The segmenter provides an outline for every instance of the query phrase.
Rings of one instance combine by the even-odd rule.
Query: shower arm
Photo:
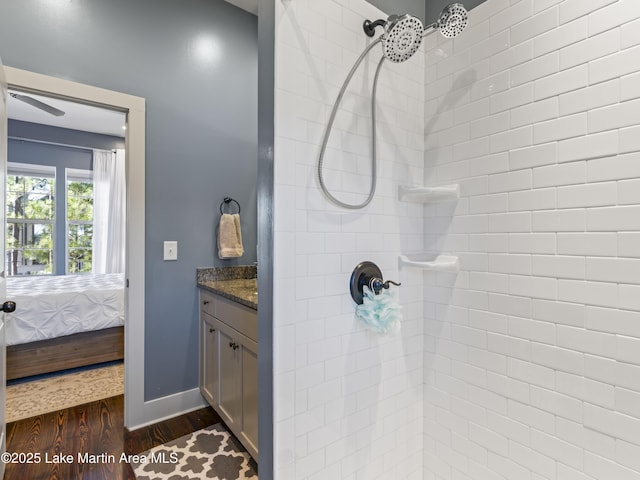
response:
[[[363,24],[363,29],[365,33],[368,37],[373,37],[375,34],[375,28],[379,26],[385,26],[387,22],[386,20],[378,19],[380,20],[373,21],[366,19]]]
[[[375,21],[365,20],[363,24],[363,29],[366,35],[372,38],[375,34],[375,28],[379,26],[384,26],[387,22],[384,20],[377,20]],[[423,38],[439,29],[440,27],[440,23],[438,21],[426,26],[425,25],[423,30],[422,37]]]
[[[375,33],[375,27],[380,26],[384,26],[387,22],[383,20],[378,20],[374,22],[366,19],[363,25],[363,29],[368,37],[372,37]],[[434,32],[440,28],[440,22],[435,22],[429,25],[423,27],[422,39]]]

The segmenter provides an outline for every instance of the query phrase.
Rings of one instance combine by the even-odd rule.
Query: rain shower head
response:
[[[432,25],[434,28],[438,29],[443,36],[447,38],[453,38],[458,36],[466,27],[468,23],[468,13],[465,7],[460,3],[452,3],[443,9],[436,23]]]

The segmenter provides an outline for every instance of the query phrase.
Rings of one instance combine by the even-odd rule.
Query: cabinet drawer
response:
[[[214,316],[215,312],[215,301],[216,297],[211,293],[204,290],[200,290],[200,309],[210,315]]]
[[[215,313],[212,315],[254,341],[257,341],[257,312],[254,310],[222,297],[217,296],[215,299]]]

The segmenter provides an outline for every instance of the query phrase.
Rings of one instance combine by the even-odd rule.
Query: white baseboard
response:
[[[170,395],[145,402],[135,409],[137,413],[132,420],[133,425],[125,426],[131,431],[156,423],[208,406],[208,404],[201,394],[198,388]]]

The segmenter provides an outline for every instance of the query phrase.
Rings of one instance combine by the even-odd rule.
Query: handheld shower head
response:
[[[435,28],[439,29],[442,35],[447,38],[453,38],[458,36],[466,27],[468,23],[468,13],[465,7],[460,3],[452,3],[444,8],[439,17],[435,25]]]
[[[375,28],[379,26],[384,26],[384,32],[375,42],[382,41],[383,53],[385,58],[395,63],[401,63],[411,58],[419,48],[425,33],[423,23],[417,18],[408,14],[402,15],[390,15],[387,20],[377,20],[375,21],[365,20],[363,24],[364,33],[371,38],[375,35]]]
[[[385,30],[382,37],[383,55],[389,60],[395,63],[400,63],[405,61],[413,56],[420,46],[424,33],[424,28],[422,22],[417,18],[408,14],[400,16],[394,15],[389,17],[384,27]]]
[[[380,71],[385,59],[395,63],[401,63],[412,57],[420,47],[423,36],[435,30],[440,30],[443,36],[450,38],[456,37],[466,28],[468,21],[467,11],[461,3],[452,3],[443,10],[437,22],[425,27],[419,19],[408,14],[400,16],[392,15],[386,21],[381,19],[373,21],[366,19],[363,23],[364,33],[369,37],[374,37],[377,27],[382,26],[384,30],[383,34],[367,45],[350,70],[339,92],[331,112],[320,149],[317,168],[317,177],[320,188],[326,197],[337,206],[349,209],[359,209],[369,205],[375,194],[377,174],[376,165],[376,90]],[[370,52],[379,42],[383,48],[383,56],[378,63],[374,76],[371,106],[372,131],[371,180],[370,190],[367,197],[363,202],[356,204],[346,203],[333,196],[325,184],[323,170],[325,153],[327,148],[330,133],[333,126],[340,103],[352,78],[358,67]]]

